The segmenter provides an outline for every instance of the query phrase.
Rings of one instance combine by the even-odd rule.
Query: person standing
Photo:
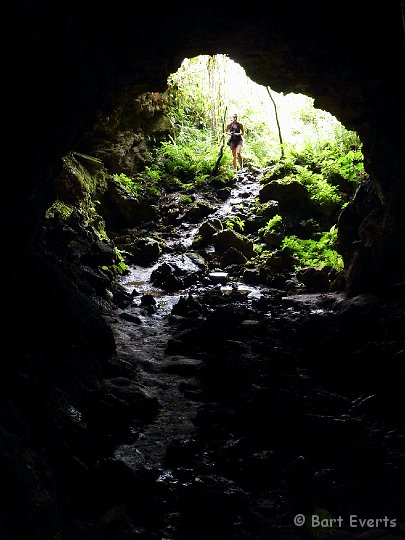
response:
[[[243,161],[241,153],[243,144],[243,140],[244,128],[242,123],[238,122],[238,117],[235,113],[232,118],[232,122],[228,125],[226,129],[226,133],[230,138],[228,143],[231,149],[233,156],[233,167],[236,171],[238,162],[240,169],[243,165]]]

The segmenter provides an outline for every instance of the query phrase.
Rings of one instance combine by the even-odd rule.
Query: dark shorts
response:
[[[243,144],[243,140],[238,140],[236,141],[231,141],[230,144],[230,148],[237,148],[238,146],[242,146]]]

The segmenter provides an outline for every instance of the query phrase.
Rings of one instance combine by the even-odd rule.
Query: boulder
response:
[[[232,230],[227,229],[218,233],[214,235],[213,240],[214,245],[216,253],[221,257],[228,249],[232,247],[239,251],[248,259],[252,258],[255,253],[253,249],[253,242],[244,236]]]

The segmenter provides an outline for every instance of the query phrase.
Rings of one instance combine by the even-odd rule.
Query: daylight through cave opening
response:
[[[361,141],[356,133],[345,128],[334,116],[314,106],[314,99],[306,95],[290,93],[286,95],[256,83],[248,77],[243,67],[223,53],[212,56],[204,55],[184,59],[179,69],[168,78],[168,89],[166,93],[172,133],[171,141],[164,146],[164,152],[174,160],[195,162],[195,172],[199,174],[202,167],[209,173],[207,161],[214,163],[219,148],[224,147],[226,127],[236,112],[244,128],[243,165],[258,174],[258,181],[263,186],[258,198],[262,204],[277,199],[280,212],[270,217],[255,246],[257,253],[264,253],[275,248],[289,248],[298,260],[297,266],[330,267],[336,271],[343,267],[343,261],[336,249],[338,237],[337,223],[340,212],[350,201],[360,182],[365,177]],[[223,166],[231,167],[231,152],[225,152],[221,157]],[[243,212],[238,221],[239,228],[243,230]],[[300,188],[303,196],[296,195]],[[163,153],[158,151],[159,160]]]
[[[137,88],[127,87],[118,95],[110,112],[102,116],[77,149],[64,158],[63,170],[55,182],[56,200],[46,213],[46,218],[79,216],[86,228],[91,227],[100,241],[112,242],[113,250],[109,259],[103,251],[103,271],[112,276],[125,272],[132,264],[147,266],[155,263],[167,249],[167,233],[170,229],[204,257],[214,244],[215,260],[208,261],[209,271],[232,271],[235,278],[281,287],[287,283],[295,289],[341,290],[344,286],[342,255],[339,251],[339,217],[365,176],[361,143],[357,133],[347,130],[332,114],[314,107],[314,98],[300,94],[284,94],[256,83],[247,76],[244,68],[224,54],[186,58],[168,78],[166,91],[141,93]],[[234,112],[244,127],[242,152],[244,168],[235,172],[225,132]],[[222,230],[235,237],[224,246],[219,246],[215,234]],[[194,223],[196,236],[192,239],[181,228],[186,223]],[[316,272],[315,282],[306,276],[307,267]],[[228,247],[237,250],[231,257],[224,255]]]

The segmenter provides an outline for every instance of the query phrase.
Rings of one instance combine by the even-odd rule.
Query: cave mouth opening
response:
[[[257,272],[267,275],[277,257],[288,253],[288,264],[280,270],[293,273],[309,267],[321,272],[320,286],[331,286],[342,290],[344,261],[338,249],[338,221],[341,211],[351,200],[359,184],[365,176],[361,141],[356,133],[347,129],[331,114],[315,107],[313,98],[302,94],[276,92],[269,87],[258,84],[248,77],[243,67],[224,53],[185,58],[176,71],[169,74],[165,92],[139,92],[138,87],[127,87],[117,95],[110,111],[103,115],[74,151],[65,157],[62,171],[55,183],[56,200],[46,212],[46,218],[79,216],[84,226],[92,228],[100,241],[112,240],[114,246],[110,258],[102,254],[102,268],[108,275],[124,272],[131,264],[152,265],[165,249],[164,230],[177,227],[199,217],[200,223],[213,215],[212,197],[224,202],[231,193],[231,187],[241,179],[232,168],[232,155],[226,144],[226,127],[235,111],[244,125],[243,174],[252,176],[258,188],[241,196],[251,204],[249,208],[234,203],[232,214],[223,219],[221,227],[243,235],[252,246],[247,257]],[[203,238],[195,247],[202,248],[209,239]],[[247,254],[242,252],[238,258],[243,261]],[[219,261],[217,265],[225,269],[226,263]]]
[[[167,157],[167,151],[172,143],[183,162],[190,160],[195,162],[197,183],[201,178],[200,169],[209,174],[208,160],[214,163],[218,155],[218,149],[224,146],[227,126],[236,112],[244,128],[243,165],[249,169],[260,173],[260,185],[278,182],[278,187],[293,184],[305,185],[304,192],[310,203],[293,194],[290,203],[283,202],[285,216],[283,228],[280,221],[266,223],[270,238],[284,230],[283,247],[289,247],[298,258],[300,266],[329,266],[335,270],[343,269],[343,259],[335,249],[338,235],[338,218],[341,211],[350,201],[360,183],[365,176],[361,141],[357,133],[348,129],[333,115],[316,107],[313,98],[304,94],[276,92],[268,86],[260,85],[250,78],[243,67],[226,54],[203,55],[183,59],[177,71],[168,76],[166,96],[171,127],[170,141],[164,141],[164,153],[157,146],[156,159],[162,163]],[[221,165],[226,168],[232,168],[231,152],[224,150]],[[268,246],[264,241],[256,248],[266,251],[275,247],[271,240]],[[261,203],[268,203],[272,196],[263,192],[258,197]],[[301,228],[292,226],[294,220],[302,224]],[[275,200],[280,195],[273,193]],[[284,218],[278,215],[269,217]]]
[[[248,161],[257,166],[264,166],[280,157],[282,146],[285,155],[293,152],[320,151],[325,144],[353,148],[361,150],[362,145],[357,133],[346,129],[335,116],[315,106],[313,97],[302,94],[277,92],[269,86],[258,84],[248,76],[244,68],[226,54],[204,55],[185,58],[177,70],[168,77],[167,95],[174,128],[190,123],[201,129],[205,127],[211,128],[214,140],[220,140],[222,127],[228,123],[234,113],[238,113],[240,121],[244,119],[246,126]]]

